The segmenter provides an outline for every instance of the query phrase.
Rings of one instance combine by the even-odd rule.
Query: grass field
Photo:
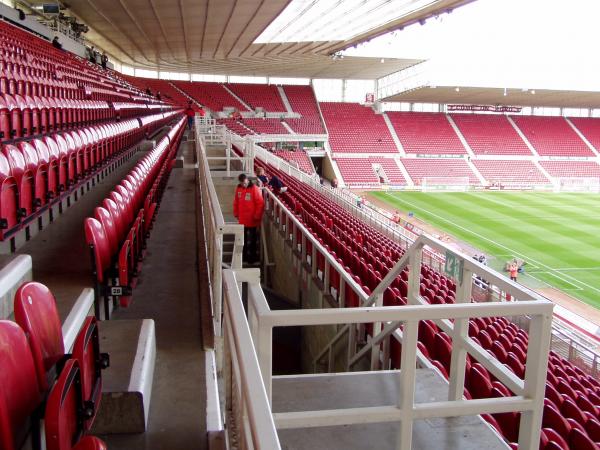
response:
[[[404,192],[388,193],[379,191],[369,194],[387,203],[394,209],[413,212],[415,217],[484,252],[488,257],[491,266],[499,270],[506,260],[516,257],[527,260],[526,275],[518,280],[533,288],[549,285],[600,309],[600,195],[590,194],[565,194],[518,192],[438,193]]]

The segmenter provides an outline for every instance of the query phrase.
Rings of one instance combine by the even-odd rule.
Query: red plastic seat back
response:
[[[12,447],[8,444],[7,449],[20,448],[26,436],[28,419],[41,402],[41,397],[34,363],[30,348],[24,332],[16,323],[0,319],[0,401],[3,400],[4,412],[0,418],[0,424],[3,428],[0,443],[12,443]]]
[[[45,285],[35,282],[27,282],[19,287],[15,295],[14,304],[15,320],[26,333],[34,360],[38,377],[41,392],[47,391],[53,380],[48,381],[48,372],[65,356],[61,323],[54,296]]]
[[[96,271],[97,281],[101,283],[104,281],[104,273],[109,266],[111,261],[111,258],[109,242],[101,223],[97,220],[93,218],[86,218],[84,222],[84,227],[87,245],[93,246],[94,262]]]
[[[86,436],[80,440],[73,448],[73,450],[107,450],[107,446],[103,441],[96,437],[92,436]]]
[[[73,346],[72,357],[77,360],[81,371],[82,392],[84,401],[88,401],[93,403],[94,415],[98,410],[102,394],[101,361],[99,342],[99,338],[97,322],[95,317],[89,315],[86,319],[77,337]],[[85,428],[89,429],[93,422],[94,417],[90,417],[86,422]]]
[[[109,241],[110,251],[111,255],[116,255],[119,250],[119,244],[117,228],[112,216],[109,211],[105,208],[101,207],[97,207],[94,211],[94,216],[102,225]]]
[[[81,387],[81,377],[78,362],[74,359],[68,359],[56,383],[48,396],[45,415],[46,450],[70,450],[83,434],[83,422],[82,411],[84,410]]]

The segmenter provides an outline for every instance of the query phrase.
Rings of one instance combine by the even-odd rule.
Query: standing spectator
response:
[[[52,41],[52,46],[57,49],[62,50],[62,45],[59,41],[59,37],[57,36],[55,36]]]
[[[392,221],[397,224],[399,224],[401,220],[401,216],[398,210],[396,210],[392,217]]]
[[[161,101],[161,95],[160,91],[157,91],[156,96],[157,100]]]
[[[244,226],[244,240],[243,259],[249,264],[253,264],[257,262],[258,258],[258,228],[260,226],[264,209],[264,201],[262,193],[258,187],[252,183],[245,174],[240,174],[238,178],[239,183],[235,191],[233,209],[234,216],[238,219],[238,223]]]
[[[96,64],[96,52],[94,47],[92,45],[92,47],[88,49],[88,53],[89,61],[95,64]]]
[[[516,282],[517,281],[518,271],[518,265],[516,261],[514,260],[510,263],[509,267],[509,271],[510,277],[511,280]]]
[[[104,70],[106,70],[107,69],[108,57],[106,54],[106,52],[103,52],[101,56],[101,65]]]
[[[331,182],[331,187],[333,188],[337,188],[338,186],[338,182],[337,178],[333,178]]]
[[[153,95],[151,90],[150,87],[147,87],[145,92],[146,92],[147,95],[151,96]]]
[[[189,101],[186,109],[185,112],[187,119],[187,121],[188,129],[191,130],[193,125],[194,117],[196,113],[194,109],[191,101]]]

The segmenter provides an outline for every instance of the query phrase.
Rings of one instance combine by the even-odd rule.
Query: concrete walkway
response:
[[[142,434],[102,436],[111,450],[149,449],[164,450],[193,450],[206,448],[206,432],[205,425],[206,393],[204,361],[205,357],[202,344],[197,261],[197,242],[195,216],[195,182],[193,165],[193,153],[187,150],[183,154],[186,163],[185,168],[173,168],[149,241],[138,284],[134,291],[133,302],[129,308],[117,310],[113,315],[114,320],[151,318],[155,320],[156,330],[157,356],[150,410],[148,430]],[[185,145],[181,148],[191,148]]]

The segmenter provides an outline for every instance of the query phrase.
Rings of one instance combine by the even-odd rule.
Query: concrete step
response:
[[[100,343],[101,351],[110,354],[110,367],[103,372],[103,380],[101,405],[93,427],[92,434],[142,433],[146,430],[150,406],[156,355],[156,342],[154,321],[150,319],[137,319],[133,320],[117,320],[103,321],[99,323]]]

